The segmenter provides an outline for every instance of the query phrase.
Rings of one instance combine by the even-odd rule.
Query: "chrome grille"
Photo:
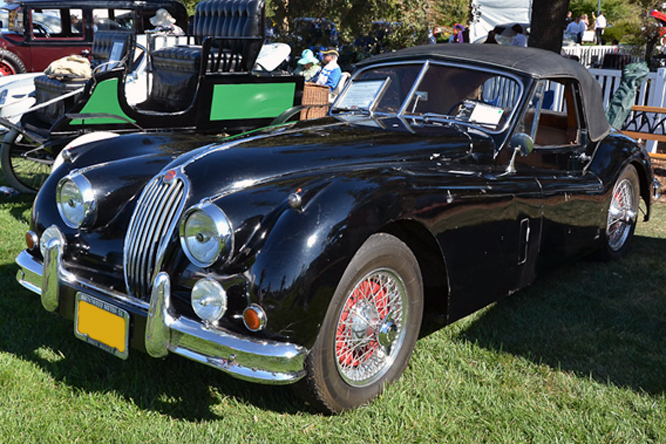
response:
[[[149,301],[153,278],[163,259],[164,252],[171,236],[174,231],[177,220],[183,209],[186,185],[183,178],[177,177],[168,181],[164,181],[164,175],[160,175],[152,180],[144,190],[138,202],[125,237],[124,254],[124,269],[125,281],[129,294],[143,300]]]

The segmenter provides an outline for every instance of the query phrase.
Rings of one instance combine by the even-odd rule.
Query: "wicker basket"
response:
[[[306,120],[326,116],[329,110],[330,105],[329,102],[329,89],[327,86],[306,82],[304,86],[302,102],[303,105],[321,105],[301,111],[300,120]]]

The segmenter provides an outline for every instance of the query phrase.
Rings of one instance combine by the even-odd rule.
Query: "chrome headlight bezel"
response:
[[[58,211],[62,219],[68,227],[76,229],[89,226],[95,222],[97,215],[97,204],[94,191],[91,184],[86,177],[79,173],[72,173],[62,178],[58,183],[56,189],[56,203]],[[71,184],[79,195],[76,203],[71,198],[64,202],[63,192]],[[81,214],[74,217],[68,211],[65,205],[73,206],[75,204],[80,206]]]
[[[179,234],[181,246],[185,254],[194,265],[203,268],[209,267],[219,261],[225,263],[229,260],[234,249],[234,242],[233,229],[230,220],[220,208],[208,200],[187,209],[180,220]],[[200,254],[193,247],[197,245],[192,242],[202,243],[200,236],[201,230],[191,227],[193,217],[198,217],[200,221],[207,219],[205,228],[209,230],[209,236],[202,235],[204,242],[212,241],[212,245],[204,249],[204,254]]]

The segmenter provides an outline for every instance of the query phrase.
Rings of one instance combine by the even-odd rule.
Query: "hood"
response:
[[[478,156],[492,156],[495,148],[493,140],[481,133],[474,134],[457,127],[445,126],[412,126],[403,119],[391,118],[377,119],[367,118],[350,122],[338,117],[330,117],[313,122],[306,122],[219,145],[202,148],[180,157],[170,164],[167,168],[181,168],[190,179],[193,193],[203,196],[213,196],[223,194],[257,184],[294,175],[328,175],[337,170],[344,169],[362,170],[400,167],[408,168],[411,162],[432,160],[440,165],[444,162],[478,162]],[[472,139],[476,147],[473,153]]]

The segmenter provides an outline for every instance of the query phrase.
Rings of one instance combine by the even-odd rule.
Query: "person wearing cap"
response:
[[[450,39],[451,44],[452,43],[464,43],[464,34],[465,28],[462,24],[456,23],[453,28],[454,32]]]
[[[328,49],[320,51],[325,65],[320,71],[312,80],[318,84],[324,85],[329,87],[329,91],[333,91],[337,87],[342,75],[341,69],[337,62],[339,55],[338,51],[334,49]]]
[[[184,31],[176,24],[176,19],[172,17],[170,13],[164,8],[159,8],[156,12],[155,16],[149,19],[150,22],[155,28],[158,31],[164,32],[171,35],[184,35]]]
[[[318,73],[320,69],[319,60],[315,57],[313,52],[309,49],[305,49],[301,54],[301,58],[298,60],[296,69],[294,71],[294,75],[300,75],[304,77],[306,82],[311,80]]]

